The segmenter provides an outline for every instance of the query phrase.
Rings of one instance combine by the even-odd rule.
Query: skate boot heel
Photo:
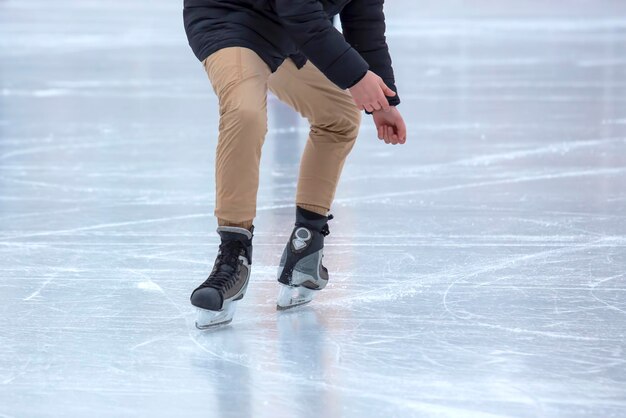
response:
[[[326,217],[303,209],[298,207],[296,213],[296,224],[282,255],[279,265],[277,277],[279,284],[279,294],[277,300],[277,310],[283,310],[308,303],[312,300],[316,292],[326,287],[328,280],[328,271],[322,264],[324,239],[329,233],[327,221],[332,219],[332,215]]]

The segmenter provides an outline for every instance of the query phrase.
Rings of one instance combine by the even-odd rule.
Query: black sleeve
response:
[[[335,28],[318,0],[273,0],[275,11],[284,27],[303,54],[330,80],[342,89],[351,87],[363,78],[369,68],[368,64],[354,48],[345,40],[343,35]]]
[[[368,63],[371,70],[383,79],[386,84],[397,94],[393,97],[388,97],[389,104],[395,106],[400,103],[395,82],[391,59],[386,41],[385,32],[386,28],[383,7],[384,0],[353,0],[344,7],[340,14],[344,37]]]

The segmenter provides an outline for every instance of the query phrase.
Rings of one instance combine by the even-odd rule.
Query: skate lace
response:
[[[320,232],[324,237],[328,236],[330,233],[330,231],[327,223],[326,223]],[[329,214],[327,220],[329,221],[333,219],[335,217],[331,214]]]
[[[235,283],[238,276],[239,264],[239,256],[243,248],[243,244],[238,241],[232,241],[230,242],[222,243],[219,248],[220,250],[216,260],[217,262],[214,269],[207,279],[201,286],[214,288],[222,292],[228,291]]]

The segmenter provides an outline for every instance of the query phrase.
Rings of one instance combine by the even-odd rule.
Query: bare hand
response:
[[[378,133],[378,138],[389,144],[404,144],[406,141],[407,130],[403,119],[396,107],[392,106],[389,111],[376,111],[372,114]]]
[[[349,89],[355,103],[360,110],[366,110],[369,112],[373,112],[377,110],[383,110],[388,111],[390,107],[386,96],[392,97],[397,94],[389,88],[379,76],[369,70],[364,77],[359,82]]]

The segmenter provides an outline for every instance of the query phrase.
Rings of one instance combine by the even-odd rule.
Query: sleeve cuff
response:
[[[353,86],[363,78],[369,69],[369,65],[367,63],[354,48],[349,48],[329,66],[323,71],[330,80],[342,89],[346,89]]]

